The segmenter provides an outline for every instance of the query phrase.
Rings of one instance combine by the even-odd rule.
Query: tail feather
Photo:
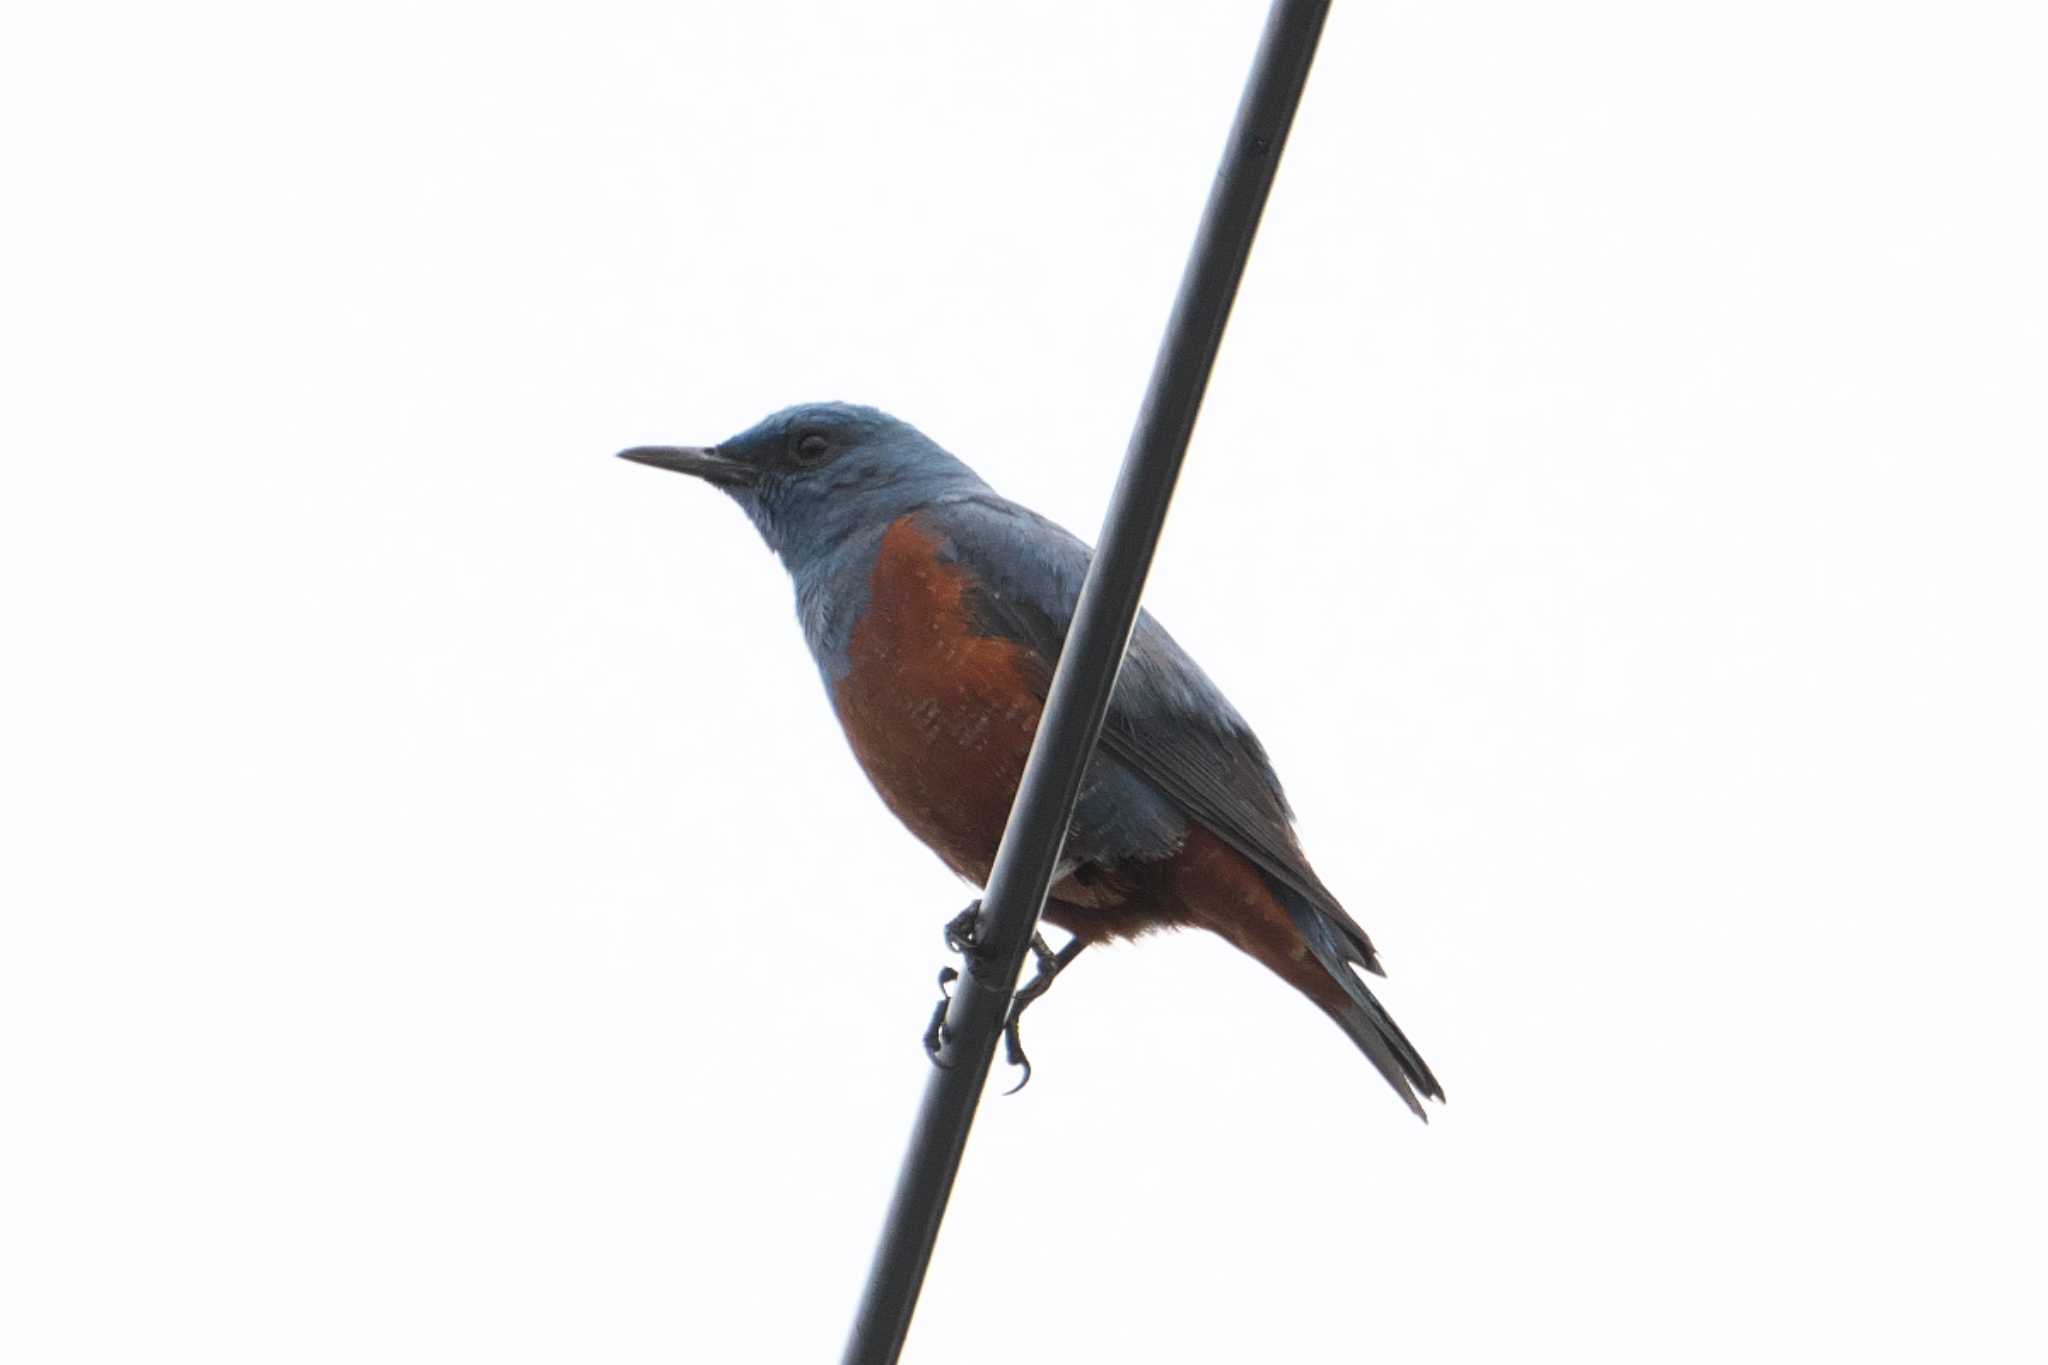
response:
[[[1313,904],[1284,886],[1273,887],[1300,936],[1320,966],[1341,989],[1342,999],[1320,1002],[1411,1110],[1426,1122],[1428,1116],[1416,1095],[1442,1101],[1445,1092],[1418,1052],[1350,964],[1358,960],[1338,928]]]

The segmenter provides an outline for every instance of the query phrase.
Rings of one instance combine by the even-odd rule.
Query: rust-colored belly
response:
[[[1040,717],[1041,703],[1028,684],[1026,645],[975,634],[961,598],[971,584],[963,567],[938,558],[938,539],[917,525],[914,513],[897,521],[885,535],[874,569],[868,602],[851,635],[848,671],[834,687],[834,704],[855,755],[889,809],[955,871],[979,885],[985,882]]]

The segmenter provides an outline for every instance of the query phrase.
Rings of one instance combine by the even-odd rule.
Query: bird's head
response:
[[[965,465],[908,424],[870,407],[831,402],[798,405],[775,413],[740,434],[711,447],[637,447],[620,452],[621,458],[695,476],[722,489],[743,507],[770,546],[793,571],[863,529],[882,526],[910,510],[950,493],[986,491],[986,485]]]

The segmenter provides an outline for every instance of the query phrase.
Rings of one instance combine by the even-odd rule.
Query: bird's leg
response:
[[[1078,956],[1087,943],[1074,937],[1055,954],[1041,934],[1034,932],[1029,946],[1036,963],[1034,974],[1013,996],[1003,1030],[1007,1062],[1022,1069],[1023,1075],[1008,1094],[1021,1090],[1031,1077],[1032,1067],[1022,1047],[1019,1030],[1022,1011],[1047,992],[1056,976]],[[938,975],[941,998],[935,1005],[922,1042],[934,1065],[946,1067],[940,1056],[950,1036],[945,1023],[951,1001],[950,986],[961,977],[958,970],[948,965]],[[945,926],[944,937],[948,949],[979,964],[986,960],[978,936],[981,903],[977,899]]]
[[[947,965],[939,972],[938,981],[941,998],[935,1005],[923,1041],[925,1049],[934,1065],[944,1068],[950,1065],[940,1059],[943,1046],[950,1038],[945,1022],[952,998],[948,987],[961,976],[957,969]],[[964,956],[979,955],[976,939],[981,903],[977,898],[944,927],[944,940],[948,951]]]
[[[1022,1068],[1023,1076],[1006,1094],[1015,1094],[1027,1084],[1032,1074],[1031,1065],[1021,1046],[1019,1027],[1022,1012],[1049,989],[1056,976],[1077,957],[1086,945],[1086,941],[1077,937],[1072,939],[1055,954],[1040,935],[1034,932],[1030,946],[1036,960],[1036,969],[1033,976],[1013,997],[1004,1030],[1007,1063]]]
[[[977,898],[945,925],[944,940],[948,951],[964,956],[975,953],[978,946],[978,934],[981,906],[981,901]]]

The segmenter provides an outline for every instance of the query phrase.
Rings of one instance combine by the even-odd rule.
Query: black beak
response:
[[[646,446],[632,448],[619,452],[619,458],[700,478],[715,485],[734,486],[754,483],[757,477],[753,466],[720,454],[716,448]]]

